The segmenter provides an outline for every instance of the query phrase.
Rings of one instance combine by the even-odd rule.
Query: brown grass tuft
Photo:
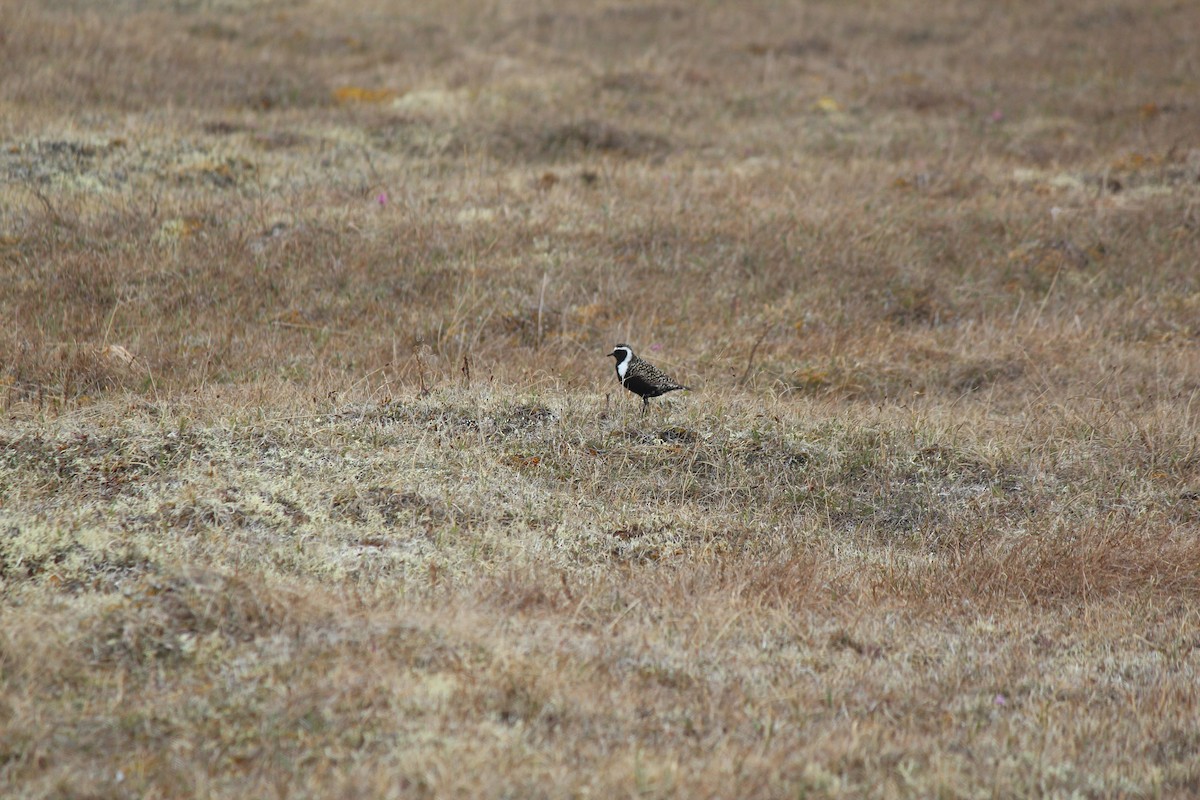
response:
[[[1128,519],[1078,528],[1055,536],[1048,532],[1028,533],[997,551],[972,553],[956,566],[961,592],[969,586],[981,595],[1014,598],[1034,604],[1082,603],[1097,598],[1161,595],[1177,597],[1200,597],[1200,543],[1182,530],[1172,531]]]

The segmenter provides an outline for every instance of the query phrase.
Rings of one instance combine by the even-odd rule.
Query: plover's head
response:
[[[619,378],[624,380],[626,373],[633,358],[633,351],[627,344],[617,344],[614,348],[608,355],[616,358],[616,368]]]
[[[608,355],[609,356],[615,357],[618,363],[625,361],[631,358],[633,354],[632,348],[625,344],[617,344],[614,348]]]

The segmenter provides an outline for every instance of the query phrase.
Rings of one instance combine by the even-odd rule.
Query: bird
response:
[[[642,397],[643,403],[643,417],[647,412],[649,399],[672,391],[690,388],[676,382],[660,369],[637,356],[629,345],[620,343],[607,355],[616,358],[615,368],[620,384],[630,391]]]

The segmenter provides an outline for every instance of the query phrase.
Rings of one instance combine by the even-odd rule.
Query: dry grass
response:
[[[1200,8],[1177,2],[782,4],[479,3],[0,2],[0,583],[0,784],[16,797],[831,796],[1184,796],[1200,794],[1200,423],[1200,138]],[[602,354],[626,339],[697,390],[657,401],[645,421]]]

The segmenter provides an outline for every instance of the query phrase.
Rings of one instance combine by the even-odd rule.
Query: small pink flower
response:
[[[376,198],[376,202],[382,207],[386,207],[388,203],[389,199],[387,192],[380,192]]]
[[[1004,113],[999,109],[994,109],[990,115],[990,118],[993,123],[997,123],[1001,122],[1004,118]]]
[[[1003,707],[1007,705],[1007,698],[1002,694],[997,694],[994,699],[995,705]]]
[[[653,352],[657,352],[662,349],[662,345],[655,343],[650,346],[650,350]]]

